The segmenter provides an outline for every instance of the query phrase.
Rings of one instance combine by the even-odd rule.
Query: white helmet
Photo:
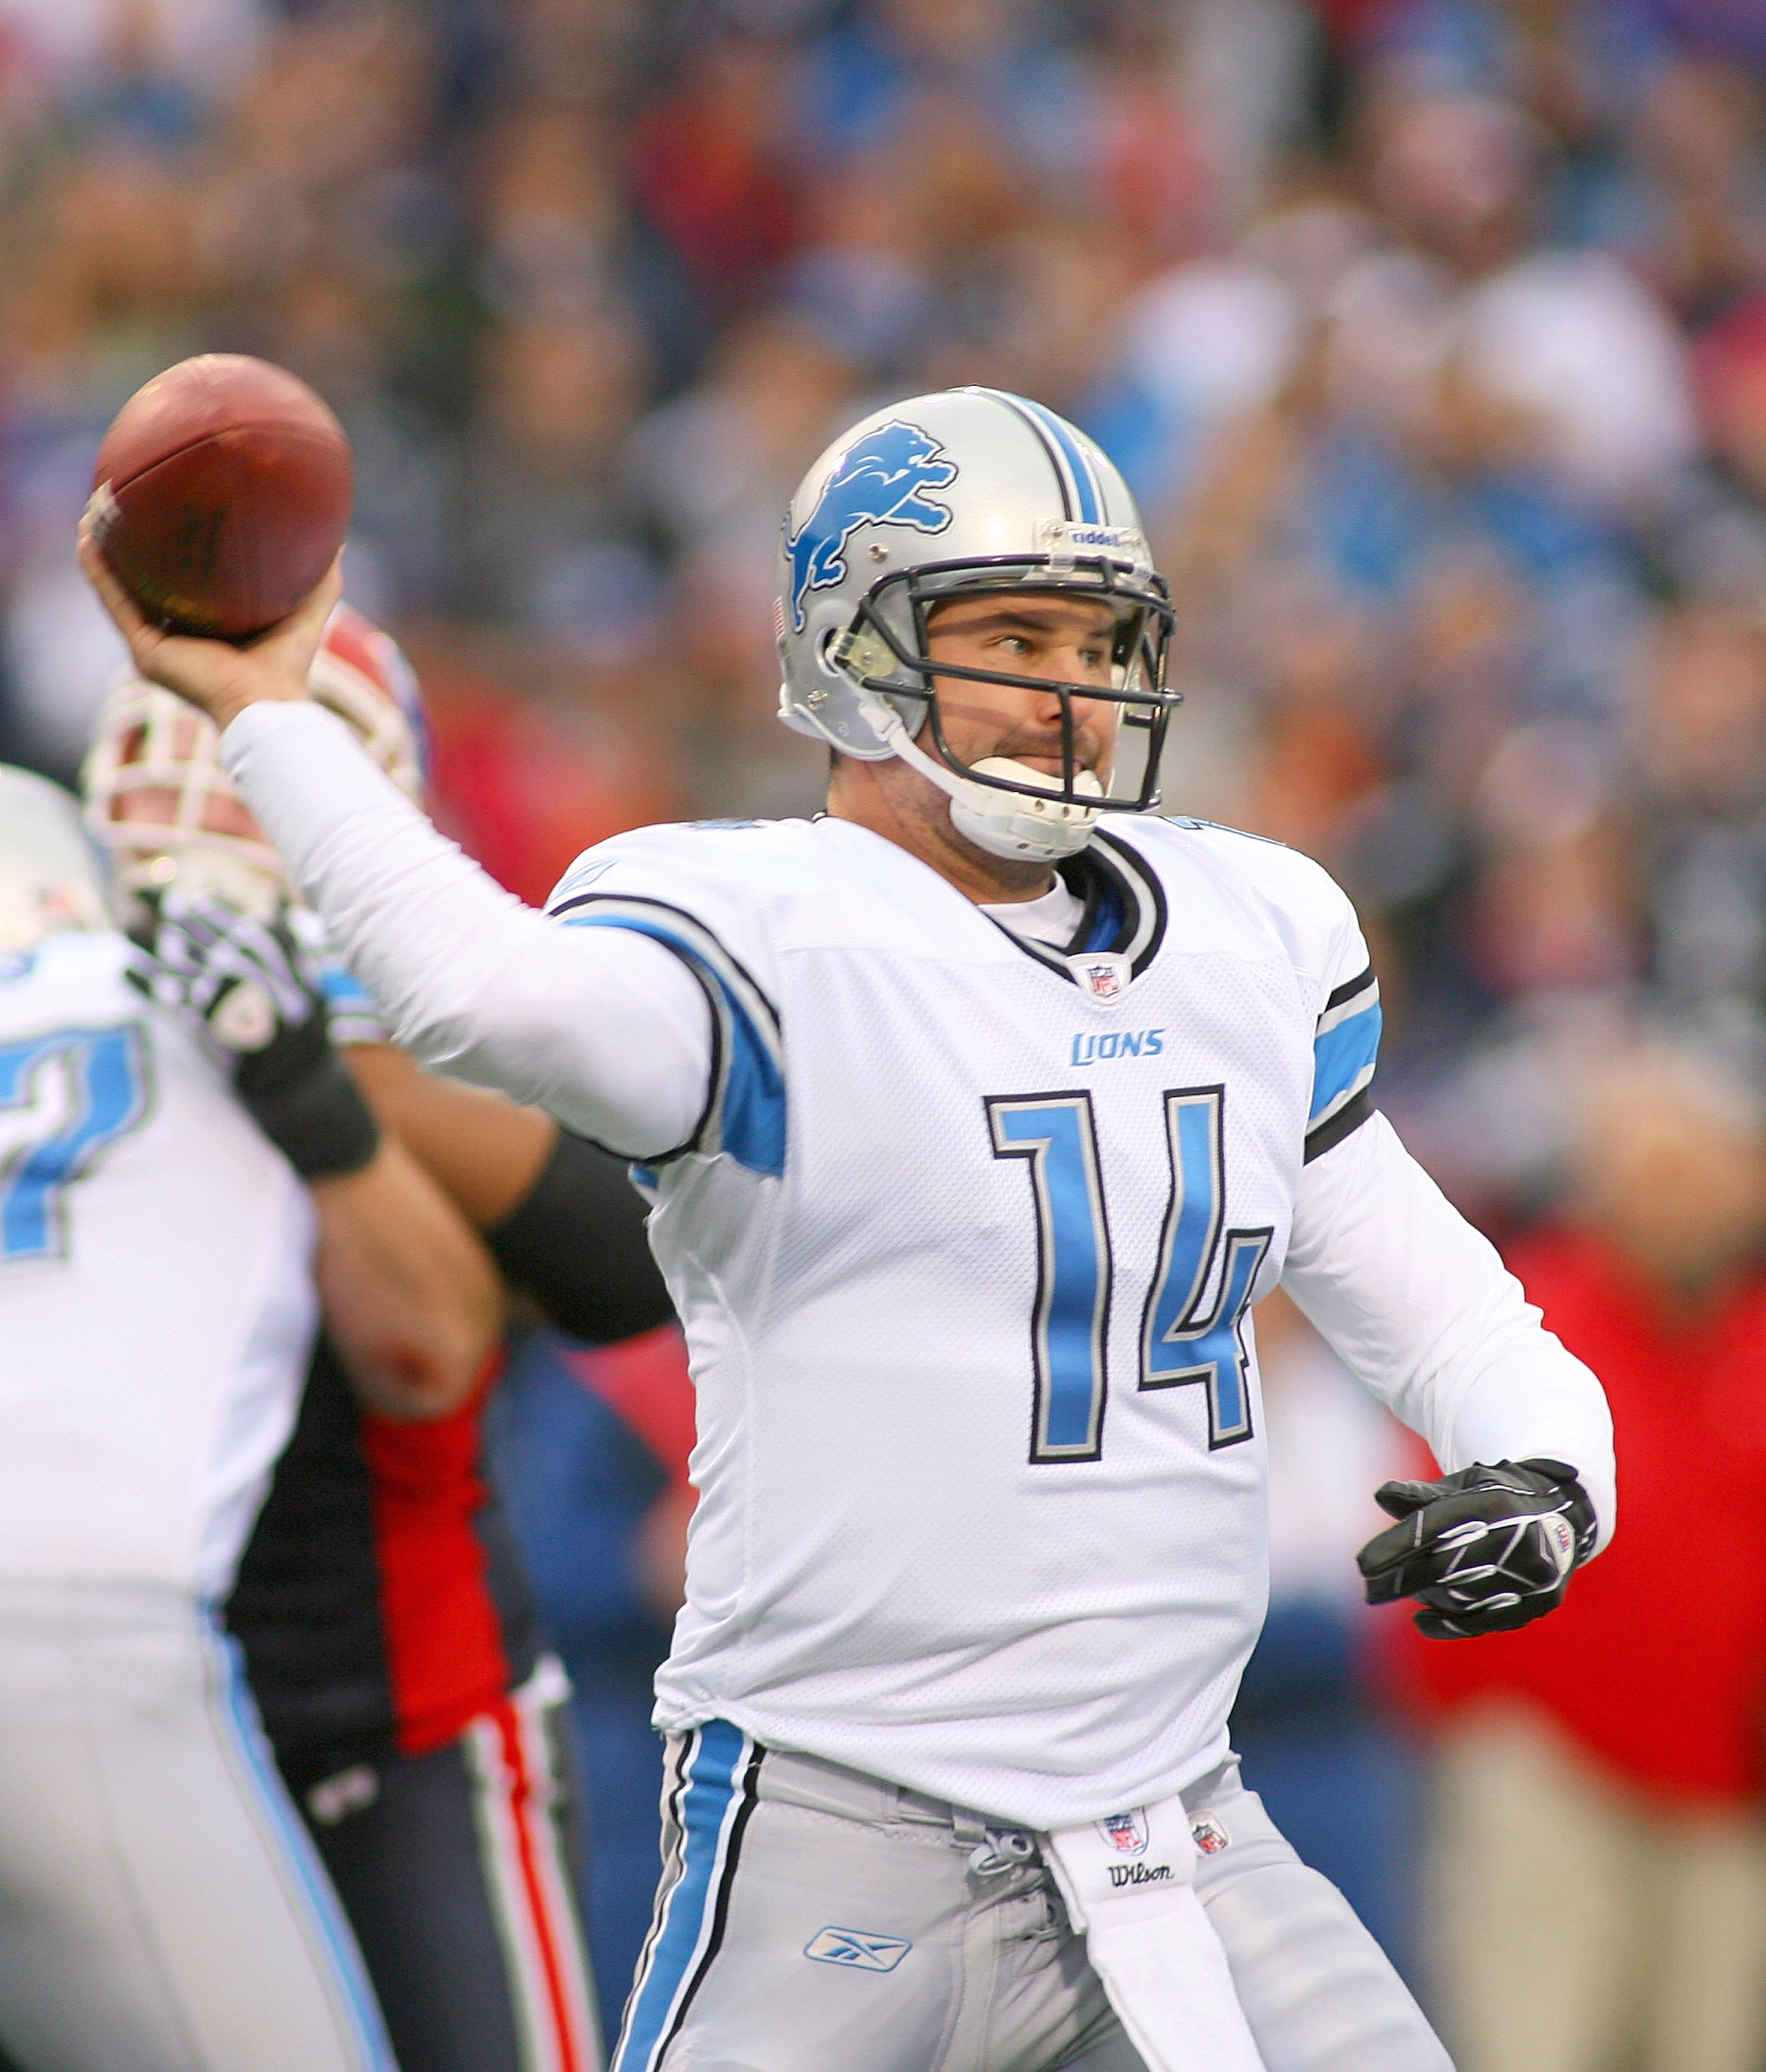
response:
[[[57,784],[26,770],[0,765],[0,959],[27,956],[51,935],[73,931],[101,931],[114,927],[106,861],[87,834],[76,800]]]
[[[175,694],[129,673],[118,678],[101,707],[81,775],[88,827],[114,856],[121,883],[131,891],[166,887],[175,880],[192,890],[217,893],[258,912],[273,911],[289,892],[281,861],[232,787],[220,762],[218,732],[211,721]],[[377,763],[413,799],[421,796],[424,776],[424,726],[415,675],[393,639],[360,614],[341,604],[330,619],[308,678],[313,697],[350,724]]]
[[[1168,586],[1154,571],[1136,505],[1119,471],[1090,439],[1042,405],[1002,391],[972,387],[918,397],[874,413],[842,437],[809,471],[788,507],[782,528],[775,623],[783,674],[779,715],[786,725],[862,760],[899,756],[950,795],[952,823],[980,848],[1004,857],[1053,860],[1082,849],[1104,812],[1156,812],[1160,753],[1177,696],[1164,689],[1164,664],[1173,619]],[[1117,618],[1110,689],[939,662],[938,675],[1058,693],[1063,714],[1063,771],[1059,782],[1021,763],[995,756],[971,767],[957,758],[946,740],[926,641],[929,610],[953,596],[1021,590],[1070,592],[1112,604]],[[1148,730],[1148,754],[1138,789],[1117,796],[1075,760],[1073,698],[1119,702],[1126,723]],[[923,726],[935,754],[918,745]]]

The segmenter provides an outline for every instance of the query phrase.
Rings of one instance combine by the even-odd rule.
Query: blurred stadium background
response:
[[[1760,2072],[1766,2064],[1766,1844],[1757,1818],[1766,1711],[1766,1202],[1759,1133],[1766,1062],[1766,9],[1759,0],[41,0],[0,3],[0,754],[67,778],[117,655],[71,555],[98,438],[123,398],[170,361],[211,347],[261,353],[304,375],[347,423],[360,471],[349,590],[407,643],[430,703],[437,817],[529,899],[590,841],[654,818],[812,809],[820,758],[772,722],[771,564],[780,507],[803,468],[842,423],[891,396],[971,380],[1029,392],[1109,446],[1140,494],[1182,610],[1168,804],[1292,842],[1336,870],[1362,906],[1387,1001],[1381,1100],[1452,1197],[1525,1263],[1549,1314],[1614,1390],[1628,1512],[1620,1544],[1528,1642],[1423,1651],[1357,1610],[1350,1552],[1376,1520],[1365,1492],[1411,1457],[1292,1311],[1263,1311],[1276,1542],[1275,1609],[1238,1716],[1251,1780],[1423,1983],[1472,2072]],[[654,1562],[579,1626],[578,1680],[618,1682],[627,1729],[662,1632]],[[600,1501],[636,1545],[647,1505],[679,1499],[678,1462],[651,1461]],[[1505,1946],[1480,1901],[1493,1885],[1549,1895],[1532,1947]],[[543,1577],[575,1528],[551,1500],[527,1510]]]

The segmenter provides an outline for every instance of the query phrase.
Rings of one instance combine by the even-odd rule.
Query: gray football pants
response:
[[[729,1722],[714,1721],[671,1743],[664,1786],[664,1867],[655,1915],[626,2014],[614,2072],[1144,2072],[1064,1912],[1033,1835],[818,1759],[762,1749]],[[1204,1845],[1196,1886],[1226,1951],[1236,1986],[1267,2072],[1452,2072],[1449,2060],[1392,1967],[1333,1886],[1302,1864],[1238,1777],[1235,1758],[1184,1795]]]
[[[0,1581],[0,2045],[32,2072],[393,2072],[393,2061],[355,1943],[302,1823],[271,1766],[234,1652],[202,1606],[169,1588]]]

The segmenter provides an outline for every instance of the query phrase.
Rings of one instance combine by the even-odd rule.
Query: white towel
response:
[[[1045,1853],[1074,1927],[1086,1936],[1087,1954],[1124,2029],[1151,2072],[1265,2072],[1234,1987],[1226,1955],[1193,1889],[1197,1851],[1184,1803],[1175,1796],[1157,1804],[1049,1834]]]

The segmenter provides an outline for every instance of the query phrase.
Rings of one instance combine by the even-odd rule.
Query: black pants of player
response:
[[[299,1795],[303,1814],[354,1929],[386,2021],[400,2072],[595,2072],[602,2062],[572,1872],[570,1766],[564,1706],[521,1692],[496,1712],[474,1719],[459,1738],[429,1753],[352,1766]]]

